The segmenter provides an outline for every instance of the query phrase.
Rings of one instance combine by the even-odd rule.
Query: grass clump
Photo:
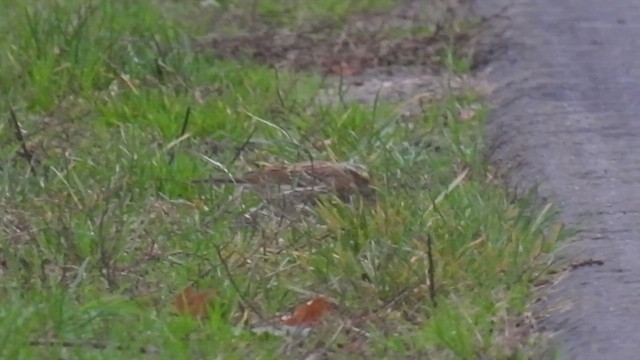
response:
[[[2,35],[0,75],[3,97],[0,110],[6,120],[0,129],[0,267],[3,281],[0,286],[1,357],[20,359],[40,357],[105,358],[139,357],[142,351],[155,358],[219,357],[224,358],[296,358],[322,353],[337,357],[506,358],[528,351],[526,336],[507,338],[508,329],[526,313],[531,300],[531,281],[545,271],[545,256],[564,233],[561,226],[549,227],[553,217],[549,207],[536,210],[525,198],[513,199],[483,160],[482,125],[484,114],[480,98],[468,92],[426,105],[422,113],[404,117],[393,103],[326,105],[315,100],[323,82],[318,76],[278,70],[254,63],[220,59],[192,51],[181,25],[166,18],[155,2],[51,2],[16,5],[1,17],[1,25],[18,30]],[[240,174],[264,163],[291,163],[313,159],[366,163],[378,189],[375,203],[356,197],[348,204],[327,195],[314,204],[267,202],[256,193],[233,186],[199,186],[189,181],[211,175]],[[336,309],[313,325],[309,337],[260,335],[254,331],[272,316],[321,295],[331,300]],[[206,290],[185,300],[192,305],[177,305],[184,288]],[[281,327],[284,320],[276,317],[266,329]]]

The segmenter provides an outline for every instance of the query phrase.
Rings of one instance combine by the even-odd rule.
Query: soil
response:
[[[393,101],[404,100],[423,94],[441,94],[470,86],[484,94],[491,89],[485,83],[469,75],[452,77],[444,66],[443,57],[445,49],[454,49],[460,58],[467,58],[472,66],[484,62],[485,53],[477,50],[476,43],[485,24],[481,22],[473,24],[467,20],[470,7],[467,1],[440,0],[428,2],[412,0],[400,2],[392,11],[354,15],[343,24],[320,22],[297,29],[273,29],[267,26],[254,26],[236,35],[220,35],[218,31],[196,40],[195,48],[220,58],[247,59],[281,68],[319,72],[326,77],[326,90],[320,99],[325,102],[352,100],[373,104],[377,97]]]

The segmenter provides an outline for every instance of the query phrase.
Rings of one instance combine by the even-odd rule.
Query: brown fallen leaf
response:
[[[182,316],[189,316],[195,319],[201,319],[206,317],[213,292],[212,290],[206,289],[208,290],[199,291],[191,287],[187,287],[180,292],[180,293],[172,302],[176,312]]]
[[[288,336],[293,335],[305,337],[323,320],[325,316],[335,309],[335,305],[322,296],[318,296],[305,303],[297,306],[290,314],[275,317],[262,322],[254,323],[250,330],[256,334],[267,333],[277,336]]]
[[[323,297],[316,297],[305,303],[296,307],[292,315],[286,315],[281,318],[282,324],[290,326],[304,326],[309,327],[316,324],[330,312],[334,309],[334,305]]]

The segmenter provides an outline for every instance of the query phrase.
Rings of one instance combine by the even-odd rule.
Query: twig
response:
[[[408,285],[396,294],[391,297],[385,301],[382,305],[378,306],[372,310],[370,310],[365,313],[358,316],[352,320],[354,325],[357,324],[361,324],[366,321],[370,320],[372,317],[377,315],[381,313],[386,309],[388,309],[407,296],[411,294],[412,291],[419,287],[423,284],[424,279],[422,279],[412,285]]]
[[[591,258],[579,261],[570,264],[570,270],[574,270],[583,267],[598,266],[602,266],[604,265],[604,261],[598,259],[594,259]]]
[[[191,108],[189,105],[186,110],[181,129],[180,133],[177,139],[181,139],[185,134],[187,129],[190,117],[191,112]],[[168,163],[171,166],[175,158],[175,152],[171,152]]]
[[[338,93],[338,97],[340,102],[346,110],[348,107],[347,103],[345,99],[345,94],[347,90],[345,88],[345,81],[344,76],[341,71],[339,75]]]
[[[434,307],[437,307],[436,295],[435,284],[435,274],[432,245],[432,236],[429,234],[426,239],[427,247],[428,268],[427,270],[428,274],[429,288],[429,296],[432,302]]]
[[[126,346],[104,342],[87,340],[86,341],[80,340],[66,340],[44,339],[36,339],[29,341],[29,346],[45,346],[52,347],[57,346],[71,348],[89,348],[97,350],[103,350],[111,347],[121,351],[127,350]],[[154,346],[150,345],[148,346],[143,346],[137,349],[141,353],[156,353],[160,350]]]
[[[34,160],[34,156],[32,152],[27,148],[25,140],[23,136],[21,127],[20,126],[15,112],[11,106],[9,110],[10,111],[10,115],[9,119],[12,124],[11,124],[14,128],[14,133],[16,138],[20,144],[22,149],[22,154],[28,162],[30,168],[30,172],[32,175],[36,175],[36,170],[34,164],[33,165]]]
[[[321,74],[321,78],[319,84],[318,83],[318,88],[322,89],[326,89],[328,83],[330,79],[329,78],[329,73],[325,71],[324,70]],[[308,100],[303,108],[307,109],[315,105],[318,100],[318,96],[309,96],[309,100]]]
[[[152,35],[152,41],[156,51],[157,55],[158,56],[154,59],[154,63],[157,77],[160,82],[160,83],[164,83],[165,77],[164,72],[161,65],[162,60],[164,56],[162,49],[156,37]]]
[[[417,288],[421,284],[415,284],[417,285],[408,286],[403,289],[397,294],[386,301],[373,312],[374,313],[378,313],[385,309],[390,307],[392,306],[406,296],[411,291]]]
[[[551,261],[540,270],[537,274],[533,276],[529,279],[529,283],[534,284],[534,286],[539,282],[538,280],[544,275],[551,274],[555,274],[556,272],[552,272],[553,268],[554,267],[558,264],[558,260],[555,259]],[[518,281],[524,277],[524,272],[518,277]],[[543,283],[547,283],[548,281],[543,279]]]
[[[257,129],[256,130],[255,126],[243,144],[237,149],[235,154],[231,161],[231,163],[233,163],[239,158],[246,148],[250,143]]]
[[[274,64],[273,69],[274,69],[277,86],[276,91],[277,98],[279,102],[282,109],[285,110],[287,109],[286,103],[279,85],[280,83],[280,77],[279,72],[276,66]]]
[[[165,78],[163,70],[161,65],[161,61],[159,57],[158,57],[154,59],[154,61],[155,69],[157,78],[158,78],[160,83],[163,84]]]
[[[246,299],[244,297],[233,277],[228,266],[228,265],[221,252],[221,248],[219,246],[215,246],[216,251],[219,259],[228,278],[231,285],[237,293],[240,300],[244,306],[250,309],[260,318],[260,320],[264,321],[264,317],[260,311],[258,311],[257,307],[252,303]]]
[[[191,111],[191,107],[189,105],[186,110],[185,115],[182,126],[181,131],[179,137],[183,137],[186,132],[186,130],[188,126],[188,122],[190,118]]]
[[[73,347],[79,347],[90,348],[98,350],[102,350],[109,347],[113,347],[120,350],[124,348],[120,345],[111,344],[104,342],[94,341],[86,340],[88,341],[76,340],[58,340],[50,339],[52,340],[42,339],[30,340],[29,345],[34,346],[50,346]]]
[[[396,121],[394,116],[393,119],[376,129],[374,128],[372,135],[368,141],[368,146],[372,146],[374,140],[380,141],[380,135],[387,126]],[[381,98],[380,95],[382,88],[380,87],[376,92],[373,104],[372,113],[372,120],[376,120],[378,108],[379,108],[379,103]]]

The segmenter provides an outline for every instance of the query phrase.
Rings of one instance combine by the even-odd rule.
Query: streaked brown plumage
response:
[[[294,188],[321,188],[333,191],[341,195],[359,192],[370,194],[372,190],[371,180],[364,166],[350,163],[340,163],[324,161],[306,161],[287,165],[269,165],[264,168],[248,172],[238,178],[215,178],[195,181],[199,183],[230,184],[249,184],[263,188],[273,186],[290,186]]]

